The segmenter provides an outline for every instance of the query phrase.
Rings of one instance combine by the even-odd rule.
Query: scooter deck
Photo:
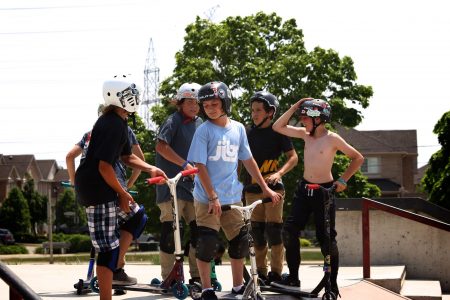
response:
[[[260,286],[260,290],[263,292],[271,292],[279,294],[289,295],[295,297],[299,299],[305,298],[312,299],[318,298],[318,295],[307,291],[296,290],[292,290],[273,286],[269,286],[265,285],[267,286]]]
[[[138,284],[132,285],[113,285],[112,288],[118,290],[125,290],[134,291],[145,292],[163,294],[172,294],[172,291],[168,289],[164,289],[159,287],[158,285],[144,284],[136,283]]]
[[[312,299],[310,298],[306,297],[302,297],[297,294],[294,296],[295,295],[285,294],[287,293],[281,294],[277,293],[273,292],[274,293],[265,293],[261,295],[264,300],[279,300],[286,299],[284,300],[305,299]],[[229,292],[216,292],[216,296],[221,300],[245,300],[242,295],[233,294]],[[316,297],[315,297],[313,299],[320,299]]]

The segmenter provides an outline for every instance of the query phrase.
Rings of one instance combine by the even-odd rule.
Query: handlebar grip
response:
[[[158,183],[159,182],[164,179],[166,179],[162,176],[159,176],[155,177],[147,179],[147,182],[149,185]]]
[[[192,168],[194,169],[186,170],[185,170],[181,172],[182,174],[182,176],[186,176],[199,173],[199,172],[198,168]]]
[[[64,181],[60,183],[62,184],[61,185],[64,187],[73,187],[75,186],[71,185],[69,181]]]

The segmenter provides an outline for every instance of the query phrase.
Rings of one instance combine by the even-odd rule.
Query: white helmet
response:
[[[116,75],[113,79],[105,81],[103,85],[103,95],[105,103],[105,106],[113,105],[122,108],[131,113],[138,111],[139,105],[139,98],[141,91],[140,87],[132,80],[130,75]]]
[[[186,98],[198,99],[198,92],[201,86],[202,85],[200,85],[196,83],[185,83],[181,85],[177,93],[176,99],[178,102]]]

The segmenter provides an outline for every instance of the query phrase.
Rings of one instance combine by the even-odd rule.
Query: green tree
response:
[[[335,50],[316,47],[311,51],[305,49],[302,30],[298,28],[294,19],[284,21],[274,13],[270,14],[260,12],[254,15],[243,17],[230,17],[218,24],[197,17],[194,23],[187,26],[184,47],[176,55],[176,65],[172,75],[162,82],[160,90],[165,103],[175,95],[178,87],[184,82],[193,81],[201,84],[213,80],[224,81],[233,92],[232,117],[246,124],[251,124],[249,97],[257,90],[267,90],[277,96],[280,102],[279,111],[285,111],[300,98],[308,96],[327,99],[333,108],[333,122],[349,127],[354,127],[362,121],[362,109],[368,107],[373,92],[371,87],[357,84],[357,78],[352,59],[348,56],[340,57]],[[353,197],[365,196],[370,197],[379,196],[380,192],[377,187],[368,183],[366,178],[358,172],[350,181],[348,190],[340,196]],[[303,166],[300,162],[297,167],[283,178],[288,192],[287,198],[291,197],[297,181],[303,172]],[[159,105],[152,109],[152,118],[159,125],[174,109],[167,105]],[[337,179],[349,162],[341,155],[337,156],[333,170]],[[302,158],[303,141],[294,138],[295,147]]]
[[[22,191],[23,195],[27,201],[30,213],[32,232],[35,236],[37,235],[36,226],[43,223],[47,221],[47,213],[46,209],[48,200],[47,197],[41,195],[36,191],[34,187],[35,187],[34,180],[30,179],[25,183]]]
[[[24,197],[20,189],[14,187],[10,192],[4,202],[0,208],[0,226],[8,228],[15,234],[21,234],[30,233],[31,225],[31,219],[27,201]]]
[[[86,215],[85,210],[75,199],[75,194],[73,189],[65,189],[57,201],[55,209],[55,220],[54,224],[58,226],[65,224],[69,227],[85,225],[87,224],[87,219]],[[68,216],[67,212],[74,213],[69,215]]]
[[[430,201],[438,205],[450,210],[450,110],[442,116],[435,126],[433,132],[438,135],[438,140],[442,147],[435,153],[431,157],[429,161],[429,167],[426,172],[424,177],[422,179],[421,184],[423,188],[428,194]]]

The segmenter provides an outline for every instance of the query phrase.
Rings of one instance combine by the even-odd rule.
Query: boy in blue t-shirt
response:
[[[232,269],[233,283],[232,294],[242,294],[245,289],[243,282],[243,269],[244,259],[248,253],[248,244],[246,228],[244,228],[242,213],[236,210],[230,210],[222,213],[221,205],[242,205],[241,198],[243,186],[238,179],[238,163],[240,159],[248,172],[260,186],[264,196],[271,198],[275,205],[280,201],[280,195],[269,189],[260,172],[250,150],[244,127],[241,123],[228,118],[231,108],[231,92],[225,83],[219,82],[211,82],[202,86],[199,91],[198,96],[202,113],[207,120],[195,132],[188,155],[188,161],[195,163],[200,173],[195,177],[194,192],[193,191],[198,234],[196,258],[202,284],[202,299],[214,300],[218,299],[211,287],[210,274],[210,262],[216,254],[218,241],[218,231],[222,228],[229,243],[228,251]]]

